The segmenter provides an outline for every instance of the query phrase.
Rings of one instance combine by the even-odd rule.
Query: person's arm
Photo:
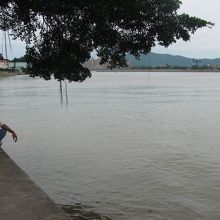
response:
[[[12,134],[12,137],[15,142],[17,141],[17,133],[16,135],[15,131],[13,131],[10,127],[5,124],[4,123],[1,127]]]

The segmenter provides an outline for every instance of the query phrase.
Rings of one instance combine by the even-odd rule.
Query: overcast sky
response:
[[[159,47],[159,46],[152,49],[152,52],[173,54],[174,55],[180,55],[193,58],[220,58],[220,43],[219,39],[220,35],[220,12],[219,14],[220,6],[220,0],[182,0],[182,5],[179,12],[185,12],[192,16],[196,16],[209,21],[210,21],[216,24],[212,29],[206,28],[199,30],[192,36],[190,41],[188,42],[179,41],[175,44],[174,44],[167,48]],[[25,48],[25,44],[17,40],[12,42],[12,51],[9,51],[9,58],[18,57],[24,55]],[[2,44],[2,39],[0,39],[0,46]],[[0,47],[2,50],[2,46]]]
[[[220,35],[220,0],[182,0],[182,4],[179,12],[184,12],[189,14],[189,15],[198,17],[206,20],[215,23],[215,25],[212,29],[206,28],[201,29],[197,31],[193,36],[192,34],[191,40],[187,42],[179,41],[175,44],[174,44],[167,48],[157,47],[152,49],[153,52],[163,53],[167,53],[175,55],[180,55],[189,57],[194,58],[220,58],[220,43],[219,39]]]

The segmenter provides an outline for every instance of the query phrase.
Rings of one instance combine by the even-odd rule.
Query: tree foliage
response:
[[[204,20],[184,14],[178,14],[177,12],[181,4],[180,0],[72,0],[0,0],[0,29],[5,30],[10,30],[11,35],[15,38],[19,38],[25,41],[27,46],[28,73],[32,76],[39,76],[45,79],[50,79],[52,75],[59,80],[82,81],[91,76],[90,71],[82,65],[85,61],[89,60],[92,51],[96,50],[98,55],[101,59],[101,64],[108,63],[112,68],[126,66],[126,62],[125,57],[126,53],[131,53],[137,57],[142,53],[148,53],[157,43],[166,47],[180,39],[188,41],[191,35],[199,28],[207,26],[212,26],[213,24]]]

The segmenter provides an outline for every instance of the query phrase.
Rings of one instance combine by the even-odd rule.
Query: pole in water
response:
[[[62,81],[60,79],[59,83],[60,81],[60,93],[61,101],[61,105],[63,105],[63,98],[62,85]]]
[[[67,85],[67,81],[65,79],[65,88],[66,102],[66,106],[68,106],[68,96]]]

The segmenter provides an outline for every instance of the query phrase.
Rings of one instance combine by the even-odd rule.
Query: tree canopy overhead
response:
[[[148,53],[157,43],[166,47],[180,39],[188,41],[191,35],[199,28],[214,25],[211,23],[196,17],[192,17],[186,14],[178,14],[178,10],[181,4],[180,0],[77,0],[0,0],[0,29],[4,31],[9,31],[13,38],[19,38],[25,41],[27,46],[27,50],[28,72],[31,76],[38,76],[46,79],[50,79],[52,75],[59,80],[82,81],[91,76],[90,70],[81,65],[86,61],[90,59],[92,51],[97,50],[97,56],[101,58],[101,64],[108,63],[112,67],[121,67],[126,66],[126,61],[125,56],[127,52],[137,57],[142,53]]]

